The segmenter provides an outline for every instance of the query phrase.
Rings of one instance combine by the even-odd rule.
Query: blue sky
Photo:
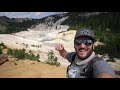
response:
[[[38,18],[38,19],[46,16],[51,15],[62,13],[65,13],[63,12],[0,12],[0,16],[6,16],[10,18]]]

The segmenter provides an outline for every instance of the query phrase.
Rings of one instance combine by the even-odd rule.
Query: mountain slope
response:
[[[94,30],[98,30],[108,32],[108,31],[113,32],[120,32],[120,12],[70,12],[66,13],[53,15],[48,16],[41,19],[37,19],[21,18],[13,18],[11,19],[5,16],[0,17],[0,33],[13,33],[21,31],[23,31],[27,30],[27,29],[32,27],[36,27],[36,25],[41,24],[42,24],[46,25],[50,27],[54,25],[52,24],[58,24],[57,21],[61,19],[66,17],[66,19],[59,24],[62,25],[67,25],[69,26],[69,30],[72,29],[76,30],[77,29],[84,27],[89,27],[93,29]]]

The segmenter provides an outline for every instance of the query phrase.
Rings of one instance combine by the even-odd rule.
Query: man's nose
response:
[[[82,48],[83,48],[87,46],[83,43],[81,43],[80,46]]]

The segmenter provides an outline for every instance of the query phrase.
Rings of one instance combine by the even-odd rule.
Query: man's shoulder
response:
[[[98,64],[102,65],[100,64],[104,65],[109,64],[101,57],[97,56],[93,58],[92,61],[93,63],[94,61],[94,65],[100,65]]]
[[[104,59],[103,58],[96,55],[95,56],[91,61],[95,62],[98,61],[104,61]]]
[[[95,62],[93,66],[93,71],[94,69],[95,76],[102,72],[106,72],[112,74],[114,77],[115,75],[115,73],[111,66],[104,60],[100,60],[96,62]]]
[[[67,55],[66,59],[67,58],[69,62],[72,62],[73,57],[76,55],[76,52],[69,52],[68,51]]]
[[[106,69],[104,68],[108,69],[112,69],[110,65],[101,57],[96,58],[99,59],[94,63],[93,67],[97,69],[104,69],[102,68]]]
[[[76,52],[68,52],[67,55],[68,57],[72,57],[72,56],[76,55]]]

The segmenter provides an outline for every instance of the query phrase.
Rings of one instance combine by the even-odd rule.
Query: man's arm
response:
[[[69,53],[65,50],[63,45],[61,44],[57,44],[55,47],[56,50],[59,51],[60,55],[64,58],[66,59],[67,53]]]
[[[93,66],[93,71],[96,79],[97,78],[116,78],[115,72],[114,71],[110,65],[105,61],[104,60],[100,60],[100,61],[95,62]]]
[[[97,75],[97,78],[116,78],[114,76],[109,73],[103,72],[105,73],[101,73]]]

